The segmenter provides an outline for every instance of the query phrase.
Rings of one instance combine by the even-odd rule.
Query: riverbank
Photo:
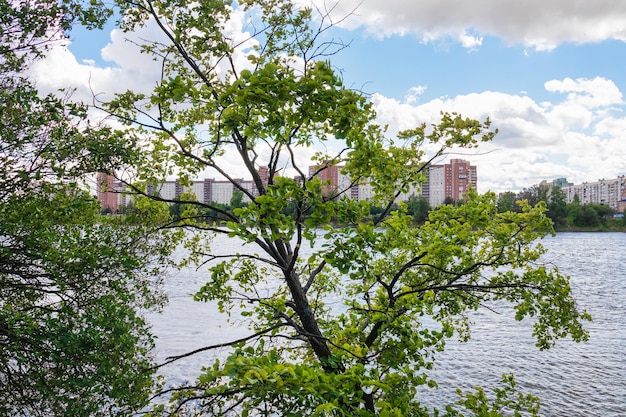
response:
[[[555,230],[558,234],[558,232],[626,232],[626,222],[621,219],[608,219],[595,226],[586,226],[564,225],[555,225]]]

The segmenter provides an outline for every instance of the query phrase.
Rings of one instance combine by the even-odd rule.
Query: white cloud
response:
[[[596,42],[608,39],[626,41],[626,2],[611,0],[579,1],[563,0],[483,0],[469,1],[447,0],[339,0],[333,11],[336,20],[349,14],[356,8],[355,13],[341,24],[351,28],[362,26],[370,33],[379,36],[412,34],[425,41],[447,37],[463,41],[467,30],[471,28],[473,35],[476,41],[483,35],[492,35],[500,37],[511,43],[522,44],[538,50],[549,50],[565,42],[582,43]],[[329,0],[311,0],[322,8],[329,9]],[[465,46],[473,48],[479,44],[466,41]]]
[[[77,89],[73,99],[91,103],[94,93],[101,99],[110,99],[114,93],[120,93],[130,89],[136,92],[150,93],[159,82],[161,77],[161,64],[153,60],[152,56],[141,52],[139,45],[149,40],[167,44],[168,40],[155,23],[151,19],[143,26],[130,33],[115,29],[110,32],[110,40],[100,51],[101,58],[111,65],[103,67],[97,67],[94,60],[87,59],[79,63],[71,52],[63,45],[52,50],[44,60],[35,63],[32,73],[42,91],[48,92],[70,87]],[[223,23],[223,31],[237,48],[232,60],[235,67],[241,69],[250,66],[247,56],[251,53],[251,49],[256,43],[245,30],[246,24],[246,16],[241,10],[231,12],[231,19]],[[224,60],[215,66],[218,73],[225,74],[230,67],[230,63]]]
[[[100,51],[103,59],[112,64],[104,67],[98,67],[93,60],[85,60],[80,64],[74,56],[66,47],[62,46],[52,49],[45,59],[35,63],[32,68],[32,76],[37,80],[37,84],[42,91],[51,92],[63,88],[76,88],[73,99],[91,104],[94,94],[101,99],[112,98],[113,93],[120,93],[130,88],[140,92],[147,92],[154,88],[160,77],[160,67],[154,63],[148,55],[140,53],[137,46],[131,40],[136,40],[154,35],[154,30],[147,26],[132,34],[125,34],[119,30],[112,30],[111,35],[111,41]]]
[[[398,130],[412,128],[423,122],[432,123],[437,121],[441,110],[450,112],[455,111],[467,117],[482,119],[489,116],[493,125],[499,132],[491,143],[481,144],[478,150],[460,150],[453,157],[462,157],[471,161],[478,166],[480,193],[490,189],[495,191],[516,190],[529,187],[542,181],[566,176],[571,182],[594,181],[600,178],[612,178],[623,172],[626,149],[623,145],[623,133],[626,129],[626,119],[615,112],[607,117],[606,107],[621,103],[621,94],[612,81],[597,78],[593,80],[556,80],[546,83],[547,90],[569,93],[554,103],[538,103],[526,95],[513,95],[490,91],[458,96],[450,98],[446,97],[419,104],[409,100],[402,102],[376,94],[372,98],[380,124],[390,124],[390,135],[396,134]]]
[[[409,104],[414,104],[420,101],[420,96],[427,90],[427,86],[417,86],[415,87],[411,87],[407,93],[405,97],[405,101]]]
[[[481,46],[483,41],[483,37],[471,35],[464,33],[459,38],[459,40],[464,47],[470,49],[475,49],[480,46]]]
[[[592,80],[581,78],[575,80],[568,78],[561,80],[552,80],[545,83],[546,90],[550,92],[568,93],[567,100],[590,108],[594,107],[607,106],[617,104],[623,104],[622,94],[613,81],[605,79],[601,77],[597,77]]]
[[[456,111],[464,116],[481,119],[489,116],[499,133],[493,142],[458,156],[468,158],[479,167],[479,191],[501,191],[528,187],[544,179],[566,177],[572,182],[593,181],[599,178],[610,178],[624,172],[626,149],[623,144],[623,133],[626,129],[626,117],[615,111],[624,105],[622,93],[613,81],[599,77],[591,79],[548,80],[544,88],[551,94],[550,101],[538,102],[525,93],[517,95],[489,91],[423,101],[424,85],[410,88],[402,102],[376,93],[371,98],[377,112],[379,123],[390,125],[389,136],[400,130],[413,128],[422,123],[436,123],[442,111]],[[365,0],[354,18],[374,29],[378,28],[383,33],[411,32],[436,39],[442,36],[467,36],[466,46],[478,46],[481,33],[498,33],[512,41],[527,42],[527,36],[534,31],[548,44],[561,42],[564,38],[551,36],[545,10],[557,10],[561,2],[554,1],[540,7],[538,1],[506,2],[509,8],[490,1],[453,3],[449,0],[412,2],[398,0],[384,3],[378,0]],[[46,60],[36,64],[33,70],[40,87],[48,91],[70,86],[77,88],[76,98],[91,103],[91,92],[111,94],[129,89],[150,91],[160,78],[160,66],[125,39],[132,35],[113,30],[110,42],[101,52],[111,66],[97,67],[92,60],[80,63],[66,48],[55,48]],[[577,21],[583,37],[589,16],[601,16],[607,2],[597,1],[597,11],[585,13],[574,7],[564,13]],[[234,39],[244,40],[246,24],[242,15],[236,15],[229,24]],[[158,33],[148,25],[132,37],[154,39]],[[626,15],[626,5],[612,3],[615,20]],[[238,65],[244,65],[246,50],[236,56]],[[311,155],[303,153],[296,156],[305,162]],[[540,24],[525,22],[535,15]],[[607,25],[601,25],[603,33],[612,33]],[[508,16],[520,15],[517,23]],[[349,0],[343,0],[340,7],[345,7]],[[472,15],[464,18],[463,11]],[[232,162],[233,169],[237,170],[237,164]],[[508,20],[512,28],[505,27]],[[504,19],[496,22],[498,16]]]

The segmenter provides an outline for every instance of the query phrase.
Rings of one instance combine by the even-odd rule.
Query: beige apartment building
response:
[[[193,193],[197,201],[205,203],[212,202],[224,204],[229,204],[237,187],[227,180],[217,180],[210,178],[202,180],[193,181],[191,186],[184,186],[177,180],[165,181],[155,185],[148,186],[147,193],[153,195],[157,195],[166,200],[175,200],[179,199],[182,193]],[[122,207],[128,205],[132,200],[133,193],[128,193],[124,184],[117,180],[112,176],[104,174],[98,174],[98,185],[97,196],[104,211],[107,207],[110,211],[115,212]],[[250,193],[255,195],[256,189],[252,181],[246,181],[242,179],[236,179],[237,184]],[[250,201],[249,197],[244,195],[243,202]]]
[[[476,167],[461,159],[453,159],[446,165],[431,165],[428,170],[427,181],[419,188],[414,186],[405,193],[399,196],[399,201],[407,201],[413,196],[421,195],[428,199],[431,206],[442,204],[447,198],[455,200],[463,199],[470,186],[476,188],[477,178]],[[149,186],[147,192],[151,194],[155,194],[167,200],[176,200],[184,193],[193,193],[197,201],[205,203],[212,202],[224,204],[229,204],[235,190],[242,188],[255,198],[259,194],[252,180],[236,179],[237,187],[227,180],[218,180],[211,178],[201,180],[195,181],[189,186],[184,186],[177,180],[165,181],[158,184]],[[368,179],[355,185],[348,176],[342,171],[343,166],[337,165],[329,166],[310,166],[308,176],[316,175],[324,184],[324,191],[329,194],[339,193],[360,201],[373,199],[373,189]],[[120,207],[125,206],[132,200],[132,193],[127,193],[124,184],[105,174],[98,174],[98,198],[103,208],[116,212]],[[262,181],[266,187],[269,180],[269,171],[267,167],[260,167],[259,172]],[[250,201],[249,197],[245,194],[243,202]]]
[[[623,175],[613,179],[601,179],[595,182],[585,182],[578,184],[561,187],[566,197],[567,203],[572,203],[577,194],[581,205],[592,203],[606,205],[615,210],[624,211],[619,208],[624,205],[623,200],[626,200],[626,176]]]

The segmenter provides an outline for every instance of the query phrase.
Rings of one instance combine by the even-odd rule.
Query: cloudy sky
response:
[[[546,179],[565,177],[571,182],[595,181],[626,174],[626,108],[623,95],[626,90],[626,2],[611,0],[344,0],[333,10],[338,18],[357,8],[332,34],[350,43],[350,47],[330,59],[336,69],[341,71],[345,83],[368,94],[375,105],[380,122],[391,126],[392,130],[411,128],[422,122],[432,122],[441,110],[456,111],[467,117],[482,118],[489,116],[499,132],[494,141],[457,157],[467,159],[478,166],[479,191],[521,190]],[[147,57],[137,54],[133,45],[125,40],[126,35],[110,28],[99,33],[74,30],[68,48],[60,48],[35,69],[41,87],[50,89],[70,85],[77,87],[77,98],[90,99],[90,89],[99,93],[154,86],[160,69]]]

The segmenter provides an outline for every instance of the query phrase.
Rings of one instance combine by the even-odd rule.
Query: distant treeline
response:
[[[546,214],[553,222],[556,230],[626,230],[626,215],[616,219],[617,211],[608,206],[600,204],[581,204],[577,195],[572,203],[567,203],[564,192],[558,187],[534,186],[519,192],[503,192],[498,197],[497,204],[498,212],[504,212],[508,211],[521,212],[521,206],[517,203],[526,199],[532,207],[543,201],[547,209]],[[229,221],[227,213],[231,213],[236,208],[246,206],[241,192],[235,192],[230,204],[211,203],[212,208],[200,207],[196,216],[203,217],[205,221],[214,222]],[[413,196],[405,202],[407,214],[413,216],[415,224],[423,224],[428,218],[429,212],[438,208],[430,207],[427,199],[421,196]],[[180,221],[183,217],[185,202],[175,203],[170,204],[170,213],[174,222]],[[369,214],[373,217],[379,216],[385,209],[371,204]],[[296,215],[296,208],[289,205],[283,210],[286,215]],[[465,203],[462,199],[457,201],[448,198],[442,204],[460,205]],[[128,214],[133,211],[133,204],[121,209],[119,214]],[[394,205],[391,210],[397,210],[398,206]]]
[[[616,218],[619,213],[614,209],[606,205],[593,203],[587,204],[581,204],[577,194],[571,203],[567,203],[565,194],[560,187],[537,186],[517,192],[506,192],[499,195],[497,206],[499,212],[512,211],[521,211],[517,201],[526,200],[533,206],[541,202],[545,203],[547,210],[546,214],[553,222],[556,230],[626,230],[626,217]]]

